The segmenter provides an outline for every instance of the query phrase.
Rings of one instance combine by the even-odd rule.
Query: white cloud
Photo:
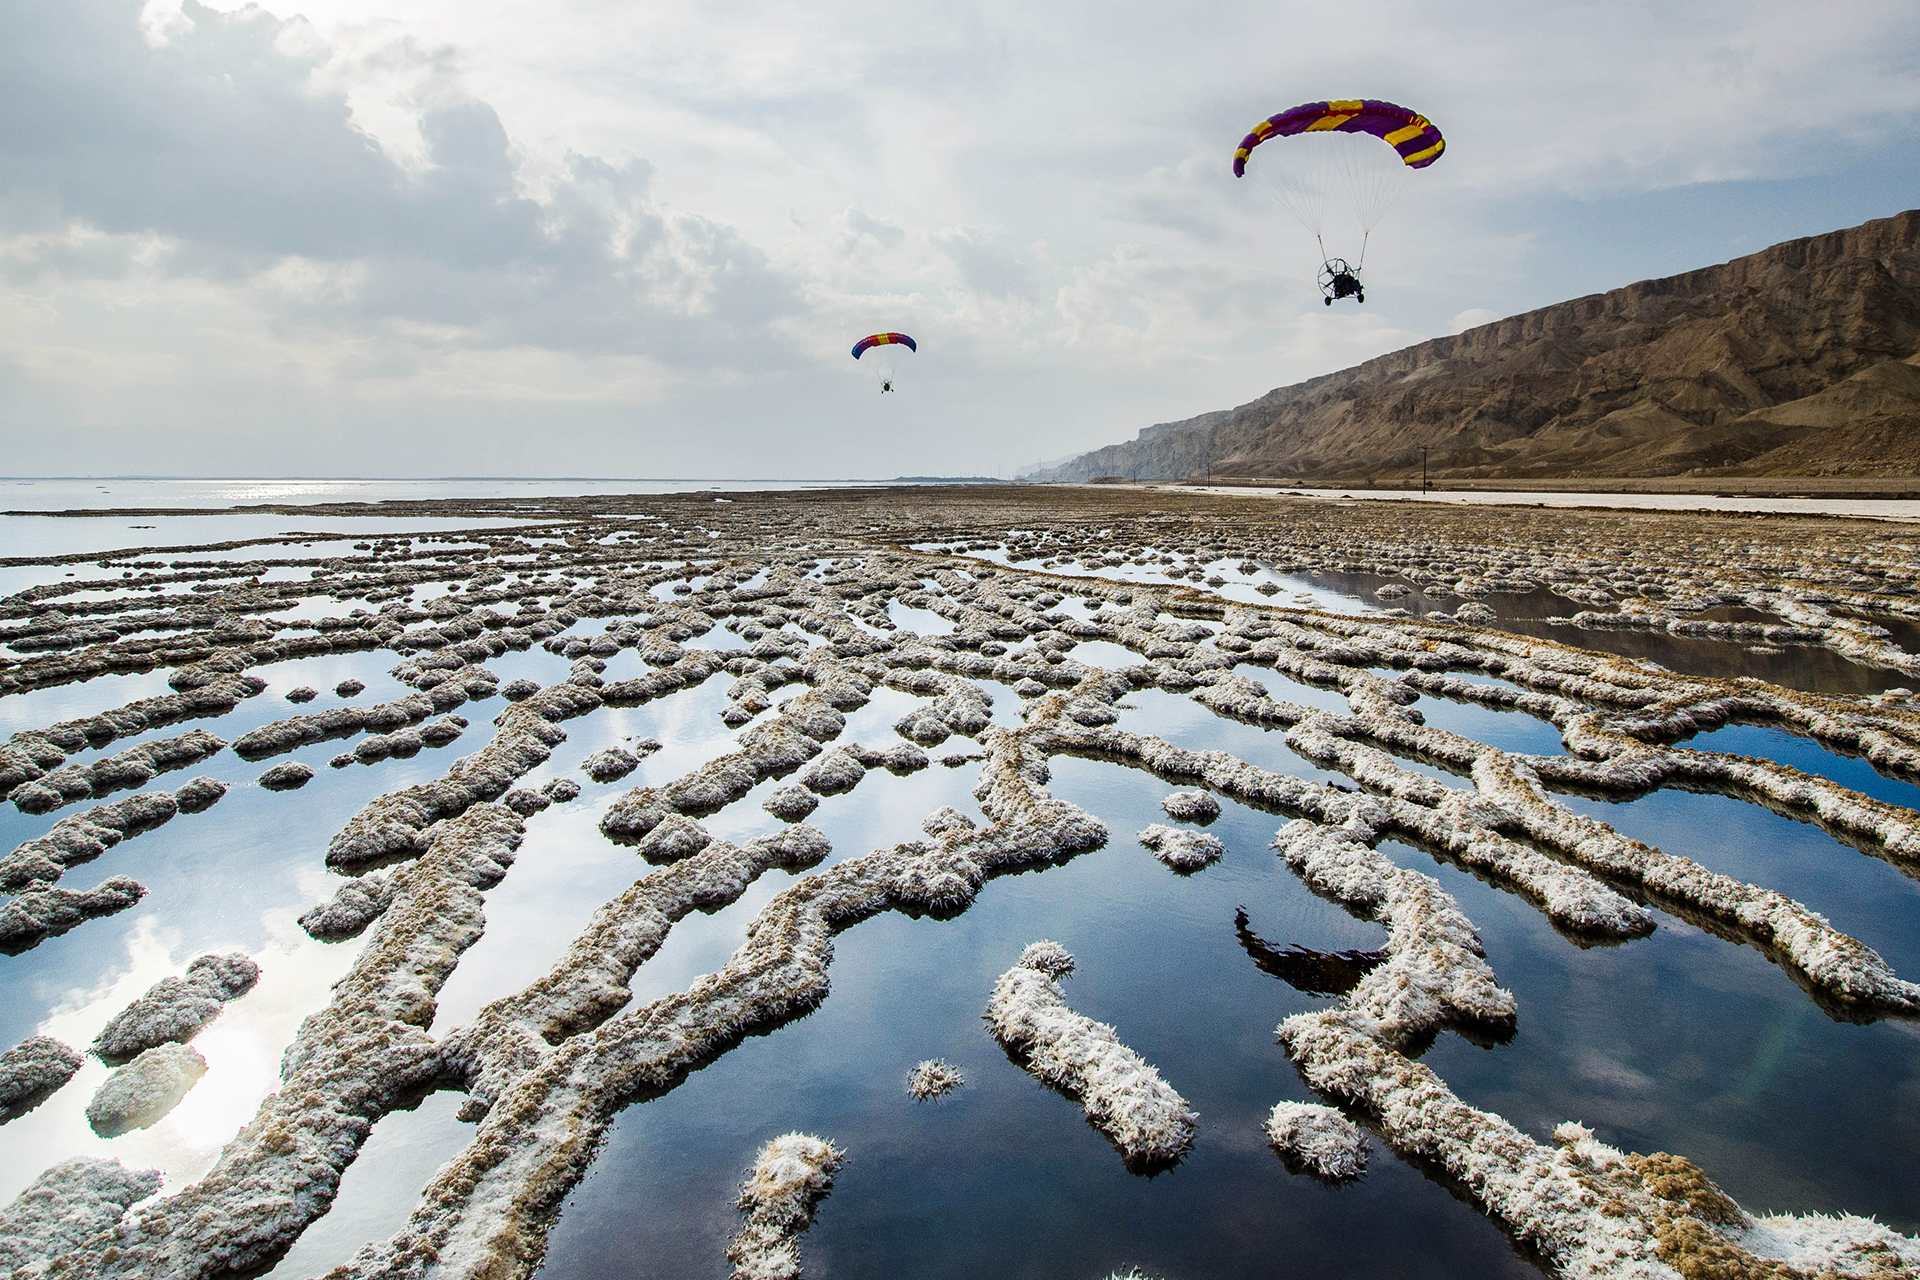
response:
[[[885,10],[847,0],[794,8],[578,0],[537,8],[495,0],[303,0],[298,10],[226,0],[67,0],[0,11],[0,426],[33,427],[16,468],[69,471],[111,439],[138,454],[185,430],[264,470],[434,468],[447,446],[521,457],[531,423],[554,420],[607,469],[720,473],[981,469],[1012,449],[1051,454],[1128,435],[1142,423],[1222,406],[1384,349],[1621,280],[1580,275],[1581,256],[1515,212],[1708,180],[1819,173],[1851,154],[1900,146],[1920,111],[1920,9],[1873,0],[1808,17],[1803,6],[1709,1],[1688,7],[1537,4],[1520,24],[1503,8],[1390,3],[1288,12],[1282,41],[1271,5],[1232,1],[1196,11],[904,0]],[[1254,119],[1282,106],[1275,85],[1321,86],[1330,52],[1374,91],[1428,109],[1452,143],[1369,249],[1367,308],[1319,308],[1311,242],[1226,165],[1231,144]],[[915,398],[876,407],[844,357],[852,335],[904,327],[924,341]],[[1664,227],[1621,225],[1656,261]],[[294,426],[325,424],[326,455]]]
[[[1451,334],[1459,334],[1468,329],[1480,326],[1501,318],[1499,313],[1484,307],[1464,309],[1455,314],[1449,322],[1448,329]]]

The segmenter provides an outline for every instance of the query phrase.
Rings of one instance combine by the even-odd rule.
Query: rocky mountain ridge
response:
[[[1362,483],[1417,477],[1424,446],[1432,475],[1445,479],[1607,478],[1727,475],[1777,476],[1920,475],[1920,209],[1830,233],[1788,241],[1722,264],[1581,297],[1417,344],[1343,370],[1279,389],[1241,406],[1147,427],[1135,439],[1082,455],[1031,477],[1044,480],[1185,479],[1210,469],[1214,477]]]

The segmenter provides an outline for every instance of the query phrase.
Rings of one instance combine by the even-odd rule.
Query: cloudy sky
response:
[[[1920,119],[1920,5],[1887,3],[1208,4],[935,0],[787,5],[710,0],[213,0],[29,0],[0,6],[0,465],[5,474],[560,475],[826,478],[922,472],[1004,474],[1479,321],[1920,205],[1910,150]],[[1423,108],[1448,134],[1448,156],[1416,177],[1370,247],[1366,307],[1319,305],[1312,241],[1257,184],[1230,176],[1231,148],[1256,119],[1302,100],[1353,93]],[[855,336],[884,327],[914,332],[922,353],[902,359],[902,393],[884,398],[847,353]]]

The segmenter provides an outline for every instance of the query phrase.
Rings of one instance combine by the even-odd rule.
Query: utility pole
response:
[[[1429,450],[1427,446],[1422,446],[1421,450],[1422,456],[1422,480],[1421,490],[1424,495],[1428,490],[1428,454]]]

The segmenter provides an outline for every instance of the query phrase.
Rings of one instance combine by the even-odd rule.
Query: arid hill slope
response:
[[[1213,475],[1352,482],[1417,475],[1425,445],[1434,476],[1457,478],[1612,478],[1693,475],[1920,475],[1920,210],[1852,228],[1783,243],[1727,263],[1568,301],[1397,351],[1336,373],[1272,391],[1249,404],[1143,430],[1135,440],[1081,455],[1039,478],[1082,481],[1106,475],[1177,480],[1200,472],[1211,454]]]

